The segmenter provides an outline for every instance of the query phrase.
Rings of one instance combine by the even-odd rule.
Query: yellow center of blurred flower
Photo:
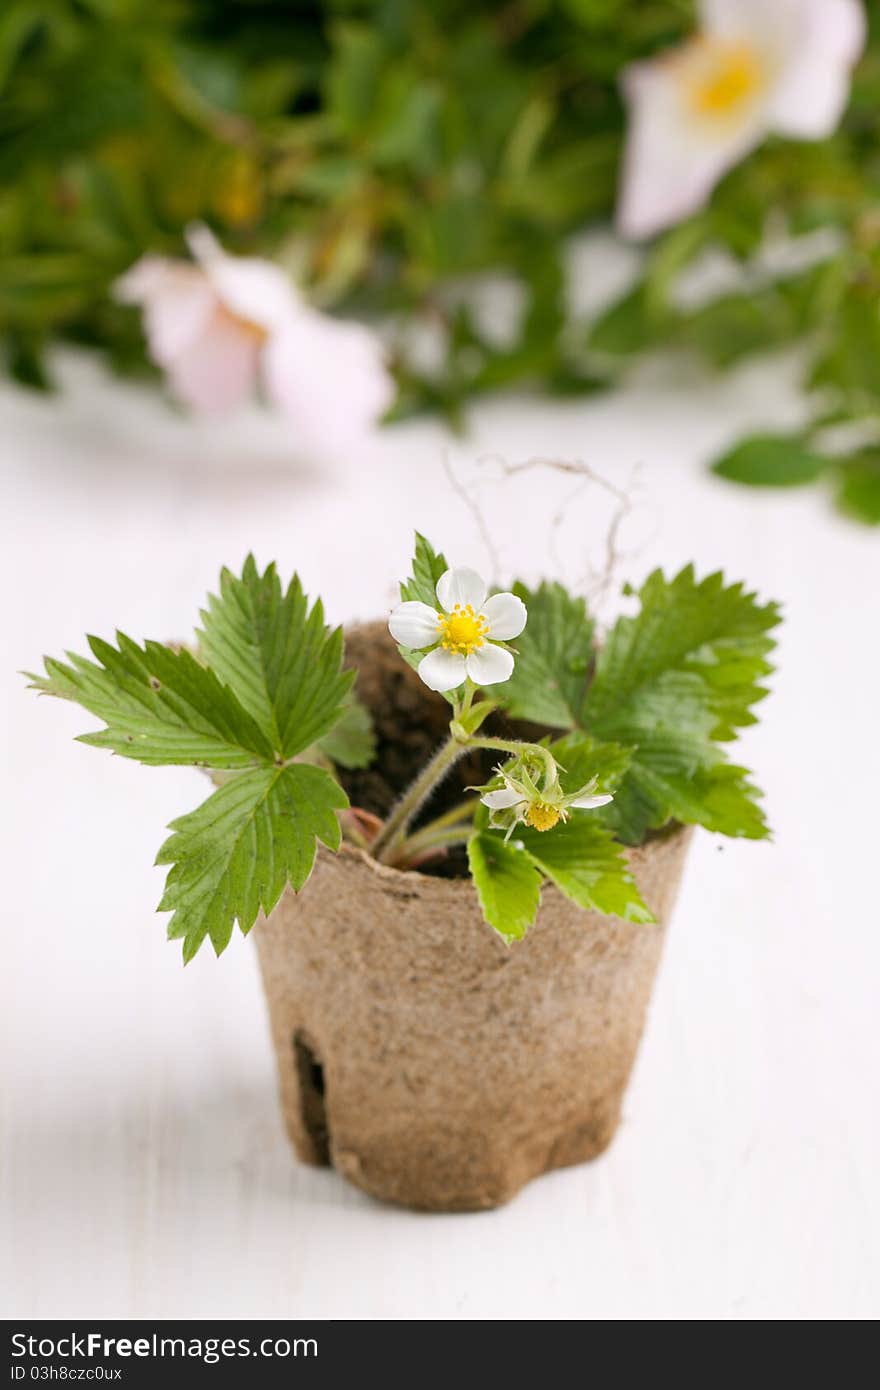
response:
[[[231,226],[238,227],[257,221],[263,209],[262,184],[259,169],[252,159],[241,150],[231,155],[218,175],[213,193],[213,203],[219,215]]]
[[[743,41],[731,41],[703,38],[694,43],[686,77],[686,86],[689,103],[698,115],[712,117],[732,115],[752,99],[765,84],[765,69],[760,56],[752,46]]]
[[[488,627],[488,620],[481,614],[476,614],[470,604],[463,606],[456,604],[452,613],[448,615],[438,613],[438,629],[442,635],[440,645],[446,650],[466,656],[483,645]]]
[[[526,824],[539,831],[545,831],[554,827],[560,819],[561,813],[559,807],[543,802],[529,802],[524,817]]]
[[[262,344],[269,336],[267,329],[241,315],[235,313],[223,304],[219,304],[215,312],[215,320],[219,320],[221,325],[225,327],[234,327],[239,333],[247,335],[258,344]]]

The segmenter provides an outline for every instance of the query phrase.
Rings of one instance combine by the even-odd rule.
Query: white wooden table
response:
[[[382,613],[407,562],[412,528],[423,528],[459,562],[485,565],[478,529],[442,470],[448,438],[435,422],[388,430],[361,458],[297,462],[286,426],[255,411],[228,425],[197,425],[176,416],[150,391],[107,382],[91,361],[64,359],[65,395],[48,403],[6,386],[0,394],[4,715],[2,977],[0,981],[0,1307],[7,1317],[317,1317],[473,1319],[852,1319],[880,1314],[878,1047],[878,596],[880,537],[836,519],[816,492],[758,495],[709,478],[700,461],[741,428],[798,421],[795,362],[757,363],[732,378],[682,383],[653,367],[620,396],[587,402],[501,401],[479,407],[463,462],[488,449],[515,461],[537,454],[584,458],[620,483],[642,462],[648,519],[629,577],[694,559],[703,571],[720,566],[786,604],[779,678],[742,750],[768,794],[774,844],[726,843],[701,832],[693,852],[619,1137],[600,1161],[539,1180],[498,1213],[433,1218],[378,1206],[330,1172],[297,1166],[281,1129],[266,1021],[252,946],[239,936],[219,963],[205,950],[185,972],[155,913],[162,872],[150,866],[167,822],[204,795],[196,772],[142,769],[73,742],[92,722],[73,707],[34,698],[14,672],[117,625],[137,637],[186,635],[222,563],[238,566],[247,550],[299,571],[336,620]],[[483,498],[490,523],[510,564],[532,576],[547,568],[547,520],[561,496],[552,476],[536,472]],[[601,542],[602,496],[589,492],[572,506],[564,541]]]

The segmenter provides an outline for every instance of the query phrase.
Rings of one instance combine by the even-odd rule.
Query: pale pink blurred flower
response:
[[[394,399],[394,387],[378,337],[365,326],[319,313],[305,302],[281,268],[266,260],[228,255],[205,226],[188,231],[192,263],[146,255],[116,283],[116,296],[124,303],[142,305],[149,355],[165,371],[173,395],[195,411],[218,414],[233,410],[259,388],[267,400],[294,420],[301,436],[309,442],[338,442],[355,438],[378,420]]]
[[[700,32],[682,46],[626,68],[622,86],[629,109],[629,122],[617,216],[618,229],[627,237],[645,238],[693,213],[705,203],[718,180],[770,133],[809,140],[827,137],[838,124],[848,99],[851,70],[862,50],[866,24],[860,0],[699,0]]]

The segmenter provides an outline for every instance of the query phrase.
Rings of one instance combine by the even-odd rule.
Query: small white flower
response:
[[[145,255],[114,286],[118,300],[142,306],[148,347],[152,359],[165,371],[173,395],[196,411],[225,414],[238,406],[259,386],[268,401],[292,419],[306,443],[341,444],[356,440],[389,407],[395,393],[378,338],[365,326],[331,317],[310,307],[280,267],[266,260],[228,255],[207,228],[197,225],[187,233],[194,260],[189,262]]]
[[[631,65],[624,71],[623,90],[630,112],[617,221],[624,236],[647,237],[700,209],[720,178],[770,133],[813,141],[831,134],[839,121],[848,97],[851,70],[864,44],[865,22],[860,0],[699,0],[700,31],[690,41],[652,60]]]
[[[595,781],[581,788],[574,794],[566,795],[557,782],[547,784],[540,790],[524,768],[519,768],[516,774],[498,768],[498,774],[503,780],[504,786],[484,793],[480,799],[493,813],[490,824],[506,826],[508,840],[517,822],[522,822],[539,831],[551,830],[559,821],[566,822],[571,809],[594,809],[609,803],[614,798],[609,794],[596,794]]]
[[[527,616],[525,605],[512,593],[506,592],[487,597],[487,584],[472,569],[460,568],[444,572],[436,584],[436,609],[418,600],[404,601],[394,609],[389,620],[390,633],[399,644],[417,650],[432,647],[418,665],[418,675],[432,690],[443,692],[459,687],[468,678],[481,687],[509,680],[514,666],[513,654],[497,644],[517,637],[525,627]]]

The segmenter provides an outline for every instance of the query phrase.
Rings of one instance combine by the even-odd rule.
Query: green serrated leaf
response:
[[[778,604],[760,605],[741,583],[726,586],[720,572],[698,582],[690,565],[669,581],[659,570],[650,575],[639,592],[641,610],[637,616],[617,619],[598,656],[595,676],[583,707],[583,726],[599,736],[628,744],[631,725],[644,723],[642,711],[647,703],[653,707],[652,723],[656,723],[658,706],[669,706],[670,723],[687,726],[693,719],[675,716],[675,703],[685,692],[690,696],[692,715],[701,701],[715,715],[710,737],[723,740],[735,737],[735,729],[756,722],[750,708],[768,693],[759,681],[773,670],[766,658],[775,643],[769,632],[781,621]],[[669,679],[674,675],[693,677],[686,685]]]
[[[409,579],[400,584],[400,602],[404,603],[408,599],[417,599],[431,607],[437,606],[437,582],[449,567],[445,556],[431,545],[420,532],[416,531],[416,549],[413,554],[413,572]]]
[[[444,555],[435,551],[429,541],[416,531],[415,540],[415,548],[410,579],[400,584],[400,601],[418,600],[432,607],[436,606],[436,586],[438,579],[450,568]]]
[[[468,841],[468,856],[470,868],[485,919],[507,942],[521,939],[534,921],[540,901],[541,876],[528,855],[499,836],[487,831],[480,831]]]
[[[241,769],[273,761],[273,748],[266,735],[229,688],[185,649],[175,650],[148,640],[142,648],[122,633],[117,633],[117,647],[93,636],[87,640],[99,664],[68,652],[69,664],[45,658],[46,677],[32,677],[33,686],[43,692],[77,702],[106,723],[106,730],[81,736],[81,741],[151,765],[188,764],[223,769]]]
[[[341,717],[332,730],[319,741],[318,746],[321,752],[333,762],[348,769],[358,769],[368,767],[375,757],[376,740],[372,717],[364,705],[353,697],[349,697],[349,701]]]
[[[436,586],[439,578],[450,568],[443,553],[435,552],[430,542],[420,533],[416,532],[411,578],[400,583],[400,601],[419,600],[435,609],[437,603]],[[424,653],[400,646],[399,650],[402,657],[413,670],[417,669]],[[454,704],[455,692],[448,691],[441,694],[450,705]]]
[[[627,736],[632,745],[630,762],[625,776],[615,792],[613,801],[598,812],[625,843],[640,843],[648,830],[662,827],[682,809],[682,793],[706,766],[715,766],[723,757],[710,738],[715,718],[707,703],[705,690],[697,678],[688,672],[666,672],[627,712],[621,711],[617,737]]]
[[[583,707],[583,724],[592,734],[632,749],[632,760],[611,804],[602,809],[601,818],[627,843],[640,843],[646,832],[673,819],[699,824],[731,834],[758,836],[768,833],[754,795],[740,768],[729,771],[716,741],[733,739],[738,728],[753,722],[752,706],[767,693],[759,682],[772,669],[766,658],[774,644],[770,632],[780,618],[775,604],[761,605],[739,585],[725,586],[720,573],[698,583],[690,566],[669,582],[657,570],[640,590],[641,611],[636,617],[618,619],[598,658],[595,678]]]
[[[252,555],[247,557],[240,579],[224,568],[221,574],[221,596],[210,596],[202,617],[203,627],[199,635],[200,645],[212,669],[225,681],[257,722],[277,755],[287,760],[321,740],[341,718],[355,674],[342,669],[343,639],[341,629],[330,630],[326,625],[320,599],[310,608],[296,574],[284,591],[273,563],[260,575]]]
[[[167,935],[184,940],[184,961],[190,961],[208,935],[218,956],[228,944],[236,921],[244,934],[250,930],[259,912],[271,912],[288,881],[298,891],[311,873],[318,839],[335,851],[340,845],[340,830],[336,812],[348,805],[347,797],[330,775],[318,768],[299,763],[282,769],[258,768],[235,777],[216,790],[197,810],[170,823],[173,832],[160,849],[156,863],[171,865],[159,910],[173,912]]]
[[[765,434],[752,436],[740,442],[711,465],[714,473],[726,479],[754,486],[781,487],[800,486],[814,481],[829,467],[829,459],[811,448],[802,435],[773,435]]]
[[[612,802],[597,810],[598,817],[622,843],[635,846],[643,843],[648,831],[666,826],[672,819],[669,797],[665,789],[659,795],[650,776],[644,777],[642,768],[638,767],[623,782],[615,794]]]
[[[542,833],[523,826],[516,837],[538,869],[555,883],[566,896],[583,908],[641,923],[654,922],[653,915],[642,899],[620,846],[616,844],[610,831],[591,812],[573,810],[568,821]]]
[[[512,589],[525,603],[528,613],[526,627],[515,643],[518,654],[512,676],[498,691],[497,698],[511,716],[559,728],[569,728],[578,721],[593,657],[593,626],[583,598],[572,596],[558,583],[543,583],[535,591],[517,582]]]
[[[576,730],[551,743],[550,750],[562,770],[560,780],[564,792],[572,794],[591,782],[595,781],[597,793],[614,793],[627,771],[633,756],[633,750],[616,743],[603,742],[581,731]]]
[[[681,745],[670,739],[664,749],[662,763],[656,747],[647,747],[634,757],[629,773],[611,802],[596,813],[621,841],[628,844],[640,844],[649,830],[661,828],[672,821],[688,824],[698,824],[711,831],[733,837],[761,839],[769,837],[769,829],[758,801],[761,794],[751,782],[747,771],[718,757],[715,761],[694,769]]]
[[[699,824],[711,831],[733,837],[755,839],[769,838],[770,831],[758,801],[763,793],[752,783],[747,769],[721,760],[713,767],[702,769],[692,780],[686,791],[687,804],[683,796],[674,813],[675,819],[684,823]]]

